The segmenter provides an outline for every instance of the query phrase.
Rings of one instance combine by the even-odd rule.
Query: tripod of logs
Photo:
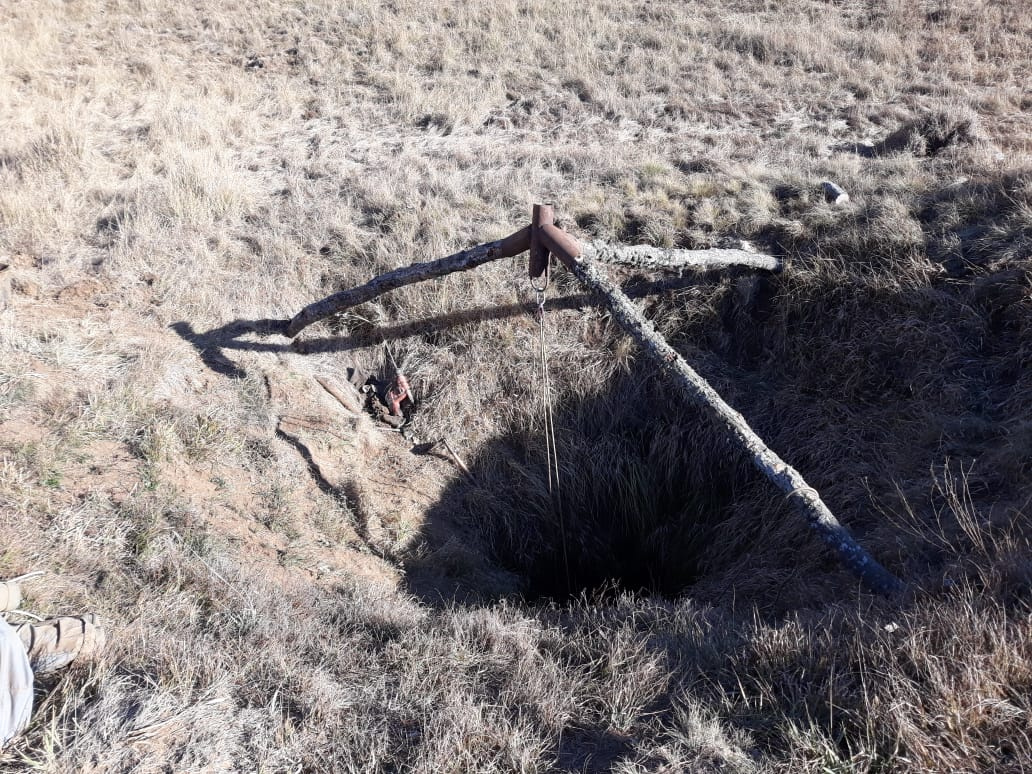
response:
[[[531,224],[500,240],[486,243],[435,261],[415,264],[376,277],[360,286],[338,292],[306,307],[288,322],[285,333],[292,338],[311,324],[400,287],[530,251],[530,276],[535,279],[547,274],[550,253],[592,291],[604,299],[615,319],[638,343],[647,355],[672,379],[688,402],[702,407],[719,427],[750,457],[756,467],[795,504],[808,523],[844,565],[870,590],[885,595],[901,591],[905,585],[867,553],[824,503],[817,491],[808,485],[799,472],[785,462],[753,431],[742,415],[729,405],[669,344],[621,289],[601,270],[599,263],[625,264],[641,268],[685,268],[711,269],[738,266],[777,272],[781,267],[777,258],[741,250],[678,250],[639,246],[629,247],[592,243],[582,244],[554,224],[553,208],[549,205],[534,205]]]

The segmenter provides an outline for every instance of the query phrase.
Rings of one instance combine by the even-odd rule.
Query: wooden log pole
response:
[[[816,490],[808,485],[799,472],[783,461],[750,427],[743,416],[729,405],[669,344],[635,305],[598,267],[594,261],[582,254],[573,239],[553,226],[542,226],[540,237],[546,246],[589,288],[604,298],[615,319],[639,344],[650,358],[671,376],[689,401],[704,408],[709,414],[751,458],[755,466],[776,486],[801,508],[810,526],[836,554],[841,562],[871,590],[884,594],[901,591],[903,583],[884,568],[861,547],[824,503]]]
[[[548,250],[541,246],[532,237],[542,231],[537,225],[551,227],[554,238],[569,240],[571,246],[581,249],[574,240],[552,224],[552,207],[538,204],[535,209],[535,225],[520,230],[501,240],[484,244],[435,261],[414,264],[376,277],[363,285],[338,292],[307,306],[288,322],[285,334],[294,338],[305,328],[320,320],[368,301],[394,289],[455,272],[468,270],[494,260],[518,255],[528,249],[532,251],[531,276],[541,281],[547,272]],[[739,250],[680,250],[641,246],[617,246],[591,242],[582,249],[584,256],[599,262],[627,265],[646,270],[677,270],[682,269],[711,270],[737,266],[769,271],[780,271],[781,263],[776,257]]]
[[[701,271],[719,270],[735,266],[780,273],[781,261],[773,256],[736,249],[718,249],[692,250],[661,248],[644,245],[626,246],[595,242],[582,245],[582,255],[596,262],[627,265],[641,269],[652,270],[660,269],[667,270],[691,269]]]
[[[349,382],[343,391],[323,377],[317,376],[314,378],[321,387],[328,393],[343,407],[354,414],[359,415],[363,412],[361,396]]]
[[[309,325],[395,289],[429,279],[459,271],[469,270],[488,262],[502,258],[515,256],[529,249],[531,230],[528,226],[500,240],[483,244],[438,260],[416,264],[375,277],[363,285],[336,293],[307,306],[288,322],[285,334],[293,338]]]

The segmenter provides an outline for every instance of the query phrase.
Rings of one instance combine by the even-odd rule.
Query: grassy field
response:
[[[1019,772],[1032,769],[1032,103],[1032,17],[1024,0],[574,3],[487,2],[12,0],[0,7],[0,263],[10,264],[11,305],[0,314],[0,578],[44,570],[27,588],[27,610],[42,615],[95,611],[109,624],[104,657],[39,682],[32,726],[0,754],[3,771],[436,771]],[[537,321],[522,259],[398,290],[286,340],[262,323],[378,273],[498,238],[527,223],[533,202],[553,202],[562,226],[583,239],[700,248],[748,244],[785,259],[781,275],[687,274],[638,302],[678,349],[813,486],[871,553],[910,584],[898,599],[868,596],[812,536],[787,502],[645,360],[597,302],[557,271],[545,320],[564,506],[559,520],[547,493]],[[312,377],[344,380],[349,367],[389,380],[392,359],[403,362],[416,397],[408,437],[339,408]],[[467,477],[445,455],[412,453],[413,441],[444,437],[470,465]],[[848,204],[824,201],[826,179],[850,192]],[[653,277],[615,271],[631,287]]]

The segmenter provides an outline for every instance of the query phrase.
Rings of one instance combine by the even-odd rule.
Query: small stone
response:
[[[838,204],[842,204],[850,201],[849,194],[842,188],[833,182],[824,180],[821,184],[826,199],[829,203]]]
[[[10,302],[11,290],[11,269],[9,264],[5,263],[0,263],[0,311],[6,309]]]
[[[11,279],[11,286],[14,292],[36,299],[40,297],[42,292],[39,284],[31,280],[15,277]]]

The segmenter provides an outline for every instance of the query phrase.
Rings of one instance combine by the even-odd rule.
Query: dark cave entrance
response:
[[[492,557],[500,566],[522,578],[522,594],[527,600],[563,600],[586,594],[589,598],[627,590],[675,598],[719,564],[719,551],[715,551],[716,534],[728,518],[733,486],[726,471],[707,480],[704,486],[686,469],[685,458],[692,450],[685,438],[665,439],[658,448],[647,439],[622,438],[621,452],[602,457],[607,464],[584,466],[571,462],[561,482],[562,495],[557,502],[539,496],[509,500],[509,517],[484,524],[483,529]]]
[[[695,409],[671,405],[661,375],[650,379],[618,378],[605,392],[564,403],[556,418],[560,468],[559,497],[549,495],[544,438],[540,428],[520,428],[496,438],[473,464],[474,485],[461,482],[457,509],[482,548],[487,563],[517,581],[497,596],[518,596],[529,601],[566,600],[586,594],[589,598],[625,590],[674,598],[711,572],[727,566],[749,531],[742,526],[738,540],[726,540],[739,512],[733,507],[737,484],[753,473]],[[457,507],[454,499],[441,510]]]

